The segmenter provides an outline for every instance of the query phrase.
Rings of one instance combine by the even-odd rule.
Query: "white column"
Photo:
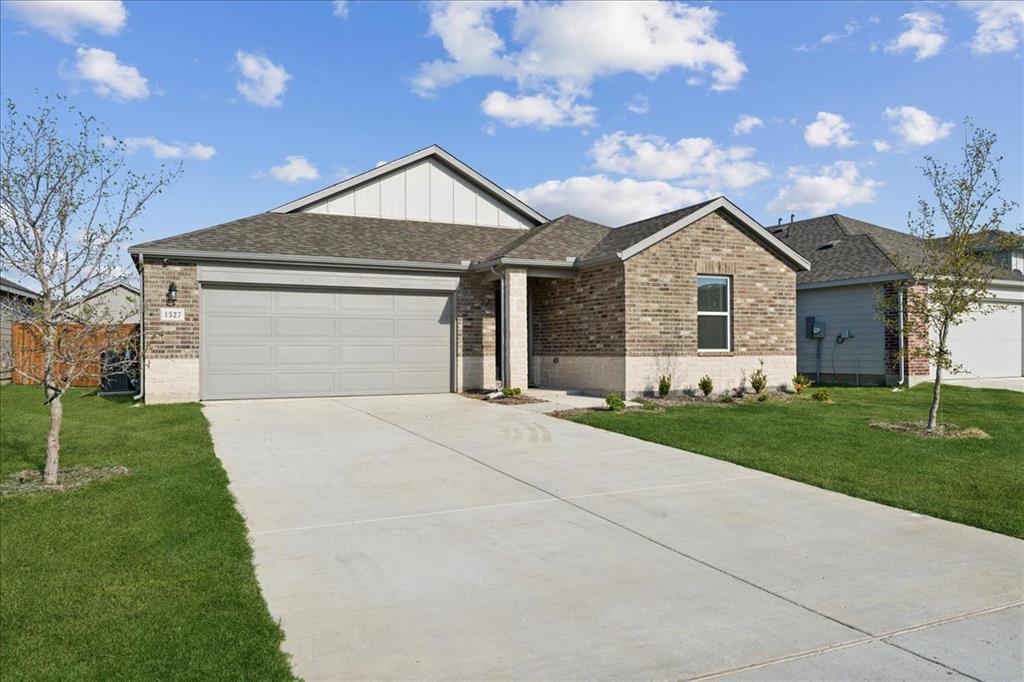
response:
[[[502,274],[504,349],[503,367],[506,387],[518,387],[525,390],[528,386],[528,322],[527,299],[527,274],[525,268],[508,268]]]

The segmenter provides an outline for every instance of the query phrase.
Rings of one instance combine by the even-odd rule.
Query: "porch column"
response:
[[[525,268],[508,268],[502,273],[503,311],[503,339],[504,355],[503,362],[505,387],[518,387],[525,390],[528,386],[528,324],[527,301],[527,273]]]

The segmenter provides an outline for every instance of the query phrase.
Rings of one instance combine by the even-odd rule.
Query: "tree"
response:
[[[15,306],[8,311],[12,318],[26,324],[38,341],[41,364],[36,370],[18,368],[42,386],[50,416],[43,483],[54,486],[58,480],[62,399],[65,391],[84,376],[98,372],[100,353],[126,343],[120,322],[107,312],[82,303],[83,296],[122,274],[122,248],[145,205],[180,173],[180,167],[161,168],[155,176],[138,175],[126,166],[124,144],[106,135],[93,117],[84,115],[59,96],[52,100],[46,98],[34,113],[23,113],[9,99],[0,135],[0,257],[4,269],[34,287],[41,294],[35,304]]]
[[[1016,204],[1000,196],[1000,157],[993,157],[996,134],[974,125],[969,118],[965,123],[967,134],[961,162],[952,166],[927,155],[920,169],[932,189],[933,199],[919,198],[917,215],[908,214],[909,232],[919,238],[920,251],[912,256],[895,256],[895,265],[907,277],[903,283],[905,312],[903,321],[905,334],[915,336],[923,341],[903,351],[909,357],[925,358],[936,369],[926,429],[936,431],[944,371],[955,372],[963,369],[952,356],[948,344],[949,332],[955,326],[991,311],[992,306],[984,302],[990,285],[1000,268],[996,254],[1019,244],[1019,236],[1002,230],[1004,219]],[[887,325],[896,333],[901,321],[896,316],[898,302],[894,296],[882,299],[881,307]],[[945,234],[940,237],[936,226],[941,226]]]

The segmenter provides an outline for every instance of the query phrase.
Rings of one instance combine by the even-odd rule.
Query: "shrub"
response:
[[[802,393],[807,388],[811,386],[813,382],[804,374],[798,374],[793,377],[792,382],[795,393]]]
[[[522,394],[521,388],[517,387],[512,387],[512,392],[514,396],[518,396]]]
[[[760,393],[757,398],[758,402],[765,402],[769,399],[769,395],[766,393]]]
[[[642,409],[650,411],[659,409],[658,404],[652,401],[646,400],[641,402]]]
[[[521,394],[521,389],[517,387],[507,387],[500,389],[504,397],[512,397],[517,396]]]
[[[605,401],[609,409],[613,411],[619,411],[625,408],[625,401],[617,394],[611,393],[606,396]]]
[[[763,360],[759,360],[760,365],[758,369],[753,372],[750,377],[750,382],[751,386],[754,390],[755,394],[761,394],[767,386],[768,379],[763,369]]]
[[[705,397],[709,396],[713,391],[714,386],[712,380],[708,375],[703,375],[698,382],[698,386],[701,391]]]
[[[826,389],[820,389],[814,392],[811,396],[814,400],[821,402],[832,402],[832,395],[830,391]]]
[[[730,392],[726,391],[722,393],[722,394],[719,400],[722,403],[734,403],[734,398]]]
[[[671,387],[671,377],[667,375],[661,375],[659,379],[658,390],[658,395],[664,399],[669,394]]]

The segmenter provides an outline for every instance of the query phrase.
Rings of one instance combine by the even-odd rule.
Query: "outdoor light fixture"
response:
[[[177,298],[177,290],[176,283],[171,282],[168,288],[167,293],[167,299],[168,305],[174,306]]]

